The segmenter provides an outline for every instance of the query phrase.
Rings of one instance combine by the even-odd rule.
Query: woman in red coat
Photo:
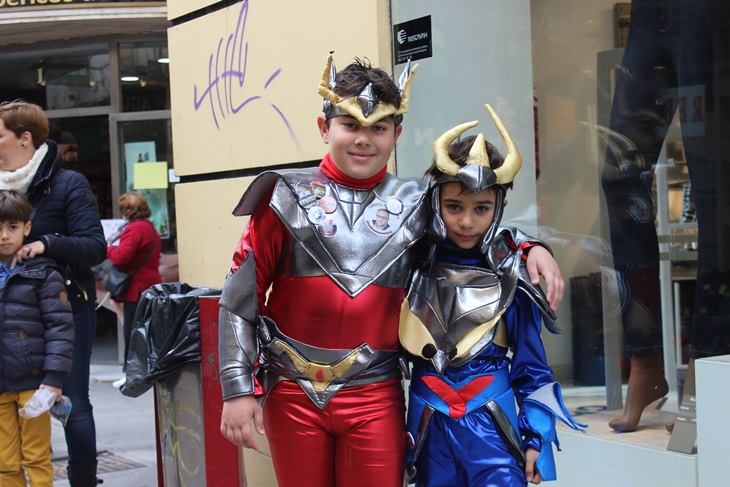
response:
[[[151,214],[146,198],[141,194],[134,192],[129,192],[120,196],[119,204],[122,217],[129,221],[124,227],[117,245],[109,245],[107,249],[107,256],[110,262],[125,272],[131,272],[144,260],[143,264],[133,276],[126,292],[120,296],[113,296],[116,301],[123,302],[125,352],[125,368],[127,354],[137,306],[141,293],[150,287],[162,281],[159,271],[159,266],[161,251],[161,239],[155,227],[148,219]],[[121,386],[125,380],[124,376],[120,381],[115,382],[114,386]]]

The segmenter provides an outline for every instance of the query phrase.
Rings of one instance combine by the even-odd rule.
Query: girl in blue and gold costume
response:
[[[518,486],[556,479],[551,442],[556,442],[555,417],[575,430],[586,426],[575,422],[563,404],[561,390],[548,365],[540,335],[542,320],[550,332],[560,333],[552,310],[539,287],[531,282],[524,266],[525,253],[531,244],[516,245],[523,240],[519,231],[499,227],[507,191],[522,163],[519,154],[502,122],[488,104],[489,112],[506,144],[507,156],[504,161],[492,144],[486,143],[482,134],[451,142],[478,122],[465,123],[451,130],[434,142],[435,162],[429,172],[432,217],[428,232],[433,241],[427,259],[414,273],[401,318],[400,340],[414,362],[409,395],[407,477],[418,486],[466,485]]]

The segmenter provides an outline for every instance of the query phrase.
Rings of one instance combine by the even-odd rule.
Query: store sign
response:
[[[14,10],[20,8],[47,8],[70,7],[90,7],[107,6],[114,4],[113,6],[122,6],[127,7],[142,3],[149,3],[164,4],[164,1],[156,0],[63,0],[0,0],[0,11]]]
[[[430,15],[409,21],[403,23],[393,25],[393,31],[394,57],[397,64],[405,63],[410,59],[414,61],[420,59],[432,57],[432,40],[431,19]]]

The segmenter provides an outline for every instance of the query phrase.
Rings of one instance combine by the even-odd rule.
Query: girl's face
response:
[[[447,236],[454,244],[463,249],[471,249],[479,244],[492,224],[495,216],[497,192],[493,188],[488,188],[478,193],[463,188],[459,182],[450,182],[440,186],[440,201],[441,215],[447,230]]]

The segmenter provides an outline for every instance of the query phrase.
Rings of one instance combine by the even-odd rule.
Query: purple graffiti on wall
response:
[[[265,101],[262,95],[247,96],[245,83],[248,64],[249,44],[244,38],[245,30],[248,14],[249,1],[247,0],[242,3],[236,26],[235,33],[219,39],[217,50],[210,54],[208,66],[208,85],[202,93],[198,96],[198,85],[194,84],[194,108],[197,112],[207,99],[216,128],[220,128],[218,117],[220,116],[225,119],[227,115],[235,115],[251,102],[258,101]],[[295,145],[299,150],[299,144],[295,134],[286,116],[278,106],[269,102],[270,107],[276,112],[283,122]],[[278,68],[269,77],[262,89],[267,89],[281,73],[282,69]]]

